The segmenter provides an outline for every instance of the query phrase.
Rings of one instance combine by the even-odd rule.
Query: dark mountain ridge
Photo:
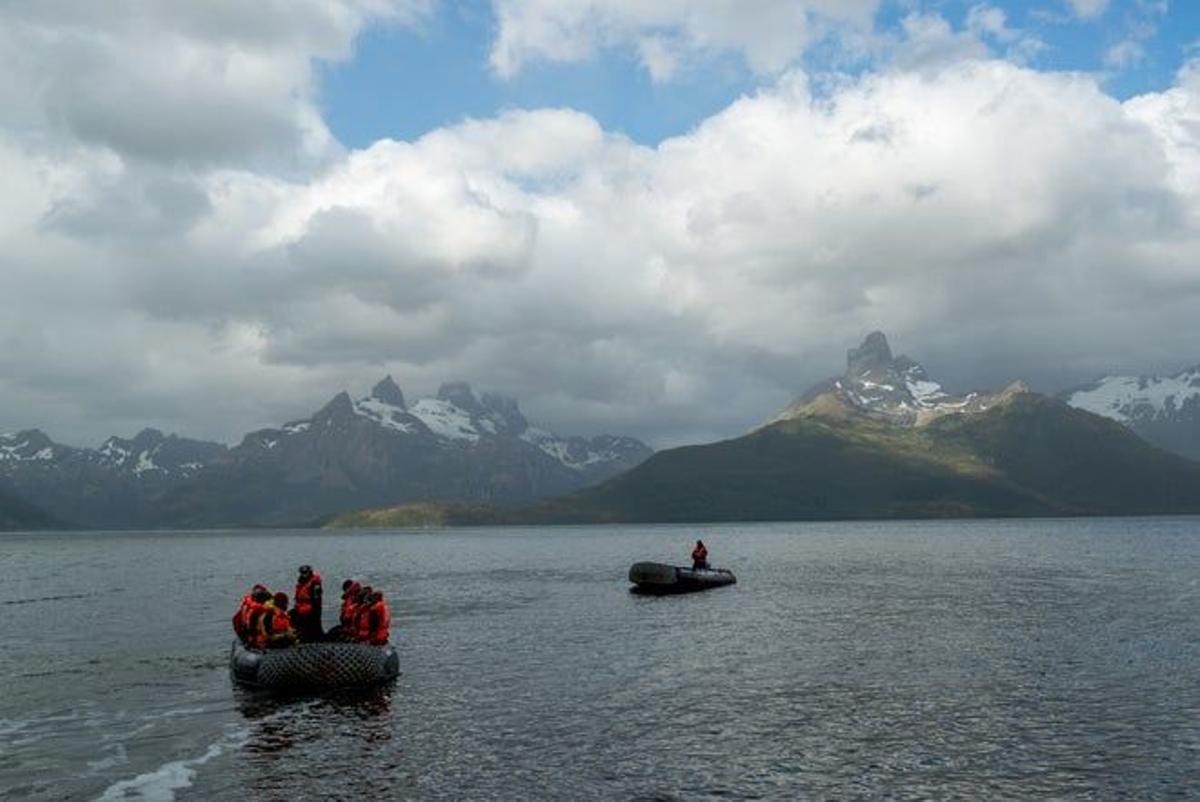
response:
[[[1157,449],[1113,421],[1032,392],[1016,381],[999,392],[950,396],[911,358],[893,357],[883,334],[875,333],[848,354],[846,374],[815,386],[763,426],[737,439],[661,451],[635,468],[596,486],[513,511],[466,505],[358,514],[333,523],[337,525],[387,525],[390,521],[447,523],[694,522],[892,518],[1179,514],[1200,513],[1200,464]]]
[[[97,450],[58,445],[37,429],[0,436],[0,477],[17,497],[63,518],[89,526],[110,528],[299,525],[342,510],[378,504],[438,500],[515,504],[572,491],[609,477],[647,458],[652,450],[633,438],[604,435],[590,438],[558,436],[530,425],[514,399],[488,393],[478,399],[466,382],[444,384],[436,398],[419,400],[410,406],[390,375],[379,382],[368,396],[357,401],[342,391],[309,418],[249,433],[234,447],[182,438],[147,428],[131,439],[111,437]]]

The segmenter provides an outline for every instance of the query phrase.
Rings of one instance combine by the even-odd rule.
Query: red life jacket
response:
[[[263,605],[263,614],[260,619],[259,630],[262,637],[263,645],[268,645],[291,642],[295,640],[295,636],[288,613],[273,606]]]
[[[371,631],[370,622],[370,616],[371,606],[367,604],[355,605],[354,612],[353,632],[356,640],[365,641],[369,639]]]
[[[262,621],[268,610],[266,605],[251,598],[245,610],[242,625],[244,634],[243,639],[251,648],[263,648],[266,642],[262,627]]]
[[[314,571],[306,582],[296,582],[294,598],[294,609],[299,616],[311,616],[314,612],[313,597],[313,587],[321,585],[321,576]]]
[[[365,640],[374,645],[383,645],[388,642],[390,626],[390,611],[385,601],[381,599],[370,607],[367,613],[367,631]]]
[[[692,560],[698,562],[704,562],[707,560],[708,552],[706,547],[697,545],[692,552]]]
[[[241,640],[245,641],[247,632],[246,627],[247,609],[252,601],[252,594],[246,594],[242,599],[239,606],[232,619],[232,623],[235,633]]]
[[[348,596],[342,601],[340,617],[340,622],[344,629],[353,629],[354,625],[357,607],[355,600],[352,596]]]

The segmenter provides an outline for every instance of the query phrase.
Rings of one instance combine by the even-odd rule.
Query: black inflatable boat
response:
[[[731,571],[724,569],[696,569],[651,562],[637,562],[629,569],[629,579],[633,584],[631,592],[656,595],[692,592],[736,583],[736,578]]]
[[[279,691],[312,691],[369,687],[393,680],[399,675],[399,656],[393,645],[376,646],[364,643],[326,642],[302,644],[290,648],[259,651],[249,649],[236,639],[230,651],[230,673],[233,680],[243,685]]]

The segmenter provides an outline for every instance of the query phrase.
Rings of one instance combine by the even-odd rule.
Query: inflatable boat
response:
[[[399,656],[393,645],[376,646],[364,643],[338,642],[307,643],[283,649],[259,651],[246,648],[240,641],[234,640],[230,654],[230,674],[234,681],[246,686],[282,691],[303,691],[362,688],[378,685],[395,679],[399,673]]]
[[[629,579],[633,584],[631,592],[656,595],[693,592],[736,583],[736,578],[731,571],[724,569],[697,569],[650,562],[637,562],[629,569]]]

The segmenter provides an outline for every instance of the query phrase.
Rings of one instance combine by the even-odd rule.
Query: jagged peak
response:
[[[42,445],[54,445],[52,439],[44,432],[37,428],[31,428],[3,435],[6,439],[24,441],[30,443],[36,443]]]
[[[882,331],[872,331],[857,348],[850,349],[847,353],[847,376],[859,376],[874,369],[891,367],[893,363],[893,356],[886,337]]]
[[[324,418],[349,414],[353,414],[354,410],[354,405],[348,393],[343,390],[335,396],[313,416],[315,418]]]
[[[139,445],[151,443],[157,443],[167,438],[165,434],[159,429],[151,427],[144,427],[132,438],[132,442]]]
[[[469,383],[461,381],[443,383],[438,391],[437,398],[450,403],[456,407],[465,411],[478,414],[484,410],[475,396]]]
[[[371,397],[389,405],[401,409],[407,409],[406,403],[403,393],[390,374],[377,383],[371,391]]]
[[[528,422],[520,411],[517,400],[511,397],[493,393],[484,393],[481,400],[482,406],[488,411],[500,416],[510,427],[518,432],[522,431],[528,426]]]

